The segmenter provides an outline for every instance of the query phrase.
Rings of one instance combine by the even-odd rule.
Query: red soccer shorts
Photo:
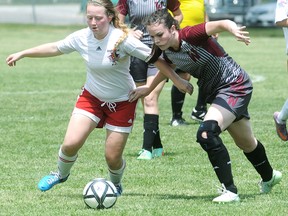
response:
[[[84,115],[88,117],[97,123],[97,128],[102,128],[104,127],[110,130],[118,132],[129,133],[131,132],[135,116],[137,101],[131,103],[127,101],[117,102],[109,102],[101,101],[97,98],[91,94],[84,88],[82,92],[79,96],[74,109],[73,114],[80,114]]]

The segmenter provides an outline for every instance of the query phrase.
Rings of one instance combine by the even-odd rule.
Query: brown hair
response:
[[[157,10],[149,16],[146,17],[143,22],[144,25],[147,26],[154,24],[163,24],[169,29],[174,25],[178,31],[180,29],[178,21],[173,18],[170,13],[166,10]]]

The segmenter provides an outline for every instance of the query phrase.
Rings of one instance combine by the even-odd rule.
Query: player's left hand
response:
[[[144,97],[150,94],[150,92],[149,87],[144,85],[144,86],[137,87],[136,89],[132,90],[129,94],[129,102],[132,102],[139,99],[139,98]]]
[[[135,27],[134,29],[131,29],[129,33],[129,34],[133,36],[139,40],[141,40],[143,37],[143,32],[139,30],[138,31]]]
[[[247,45],[249,45],[251,42],[249,35],[249,32],[248,31],[244,31],[246,28],[246,26],[243,26],[239,27],[233,30],[235,31],[231,32],[234,34],[237,39],[237,41],[243,42]]]
[[[192,95],[194,88],[192,84],[188,81],[182,78],[181,77],[179,80],[176,81],[178,82],[174,82],[174,84],[179,90],[180,91],[183,93],[187,93],[191,95]]]

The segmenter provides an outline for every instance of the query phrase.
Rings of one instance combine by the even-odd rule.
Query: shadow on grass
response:
[[[205,195],[193,195],[177,194],[179,195],[171,194],[157,194],[153,193],[149,194],[145,193],[135,193],[131,192],[129,193],[124,193],[120,198],[131,197],[149,197],[164,200],[202,200],[213,203],[212,202],[212,201],[216,196],[217,198],[217,194]],[[254,193],[252,194],[241,194],[239,195],[240,199],[240,203],[243,202],[249,202],[252,200],[263,197],[265,195],[258,193]],[[60,198],[63,197],[70,199],[82,199],[83,197],[81,193],[80,194],[75,192],[71,193],[67,193],[55,194],[52,196],[56,196]]]
[[[132,193],[134,192],[127,193],[123,192],[125,193],[120,197],[132,196],[130,197],[153,197],[161,199],[166,199],[177,200],[175,199],[189,200],[194,199],[194,200],[198,199],[211,200],[216,197],[214,196],[216,195],[201,196],[185,195],[165,194],[157,194],[153,193],[149,194],[143,193]],[[75,192],[71,193],[70,192],[68,193],[54,193],[53,196],[69,198],[74,198],[72,199],[79,198],[83,198],[83,195]],[[48,195],[50,193],[45,193],[45,195]],[[51,192],[50,195],[52,194]]]
[[[134,193],[125,193],[124,196],[131,196],[148,197],[153,197],[166,200],[166,199],[175,200],[179,199],[186,200],[198,200],[196,199],[203,200],[211,200],[216,197],[214,196],[216,195],[203,196],[185,195],[166,194],[152,194]]]
[[[173,126],[172,127],[170,122],[163,123],[165,124],[163,125],[167,125],[171,127],[176,128],[181,127],[182,128],[183,127],[184,128],[191,125],[200,125],[201,122],[194,120],[191,119],[191,122],[190,119],[187,121],[185,121],[185,125]]]
[[[203,195],[205,196],[198,195],[200,196],[194,195],[185,195],[165,194],[151,194],[133,193],[125,193],[124,196],[129,196],[150,197],[154,197],[165,200],[202,200],[209,201],[211,202],[216,196],[217,198],[217,194],[209,195]],[[253,193],[255,194],[240,194],[240,200],[243,201],[247,199],[249,200],[254,199],[259,196],[259,197],[264,195],[257,193]]]

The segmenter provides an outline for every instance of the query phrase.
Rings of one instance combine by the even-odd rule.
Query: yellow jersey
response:
[[[205,11],[204,0],[179,0],[181,4],[180,7],[181,10],[183,14],[183,20],[180,25],[180,28],[182,28],[186,26],[192,26],[197,24],[202,23],[205,21]]]

